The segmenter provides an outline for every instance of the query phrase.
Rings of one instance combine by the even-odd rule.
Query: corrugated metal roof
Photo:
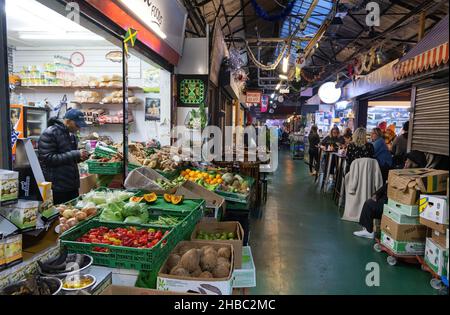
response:
[[[423,39],[406,54],[400,59],[400,63],[406,60],[411,59],[429,50],[439,46],[445,43],[449,42],[449,15],[448,15],[440,21]]]

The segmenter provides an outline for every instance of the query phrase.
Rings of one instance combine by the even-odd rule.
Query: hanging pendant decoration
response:
[[[287,4],[286,8],[282,9],[284,10],[278,14],[274,15],[271,15],[267,12],[258,4],[256,0],[251,0],[251,3],[257,15],[261,18],[266,21],[273,22],[281,21],[286,19],[286,17],[290,15],[294,7],[296,1],[294,0],[289,0],[288,4]]]
[[[134,47],[136,42],[138,32],[135,30],[131,28],[129,28],[125,36],[124,41],[125,51],[128,56],[129,52],[128,44],[131,43],[131,47]]]

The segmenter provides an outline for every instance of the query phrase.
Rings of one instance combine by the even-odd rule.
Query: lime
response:
[[[235,234],[233,232],[229,232],[231,233],[228,233],[227,237],[230,239],[234,239],[235,238]]]

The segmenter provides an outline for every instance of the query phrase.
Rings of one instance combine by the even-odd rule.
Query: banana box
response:
[[[443,196],[433,195],[420,195],[420,203],[419,207],[420,217],[428,220],[434,222],[445,225],[449,225],[449,214],[448,201],[447,196],[441,195]]]
[[[425,257],[425,261],[428,266],[437,274],[442,277],[447,275],[447,265],[446,267],[447,257],[448,253],[447,253],[446,249],[435,242],[431,238],[427,238],[426,242]]]

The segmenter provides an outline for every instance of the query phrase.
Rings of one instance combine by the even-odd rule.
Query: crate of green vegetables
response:
[[[222,182],[216,190],[216,193],[224,197],[226,201],[231,201],[231,202],[247,204],[249,202],[250,192],[252,187],[254,183],[254,179],[249,177],[244,177],[237,174],[227,173],[222,176]]]

